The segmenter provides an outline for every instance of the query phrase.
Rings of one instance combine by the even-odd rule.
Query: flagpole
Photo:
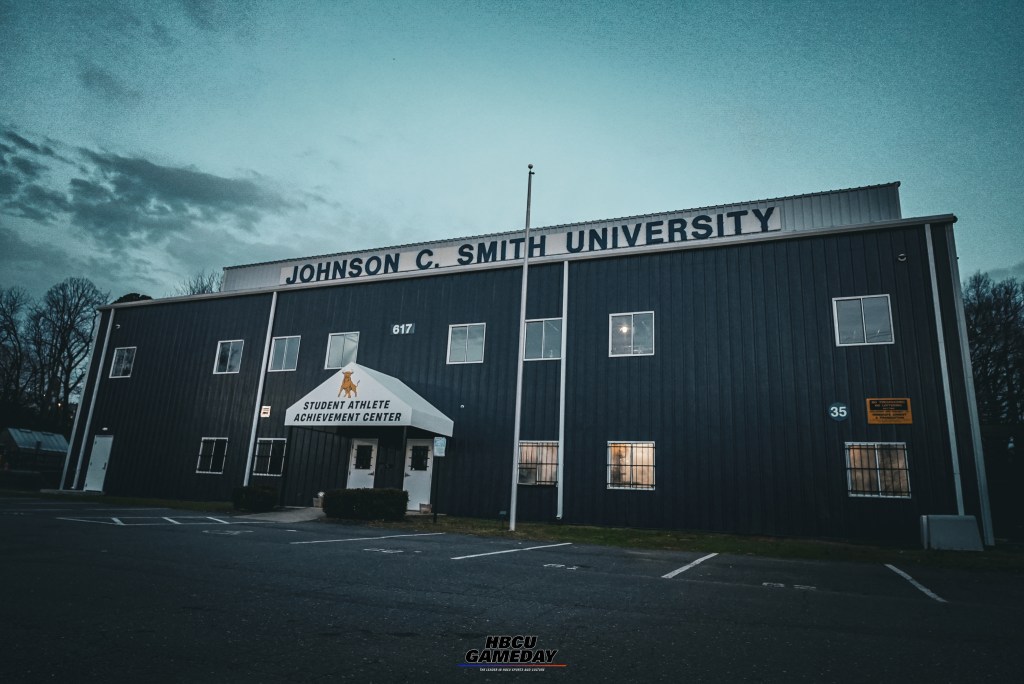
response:
[[[511,490],[511,499],[509,511],[509,531],[515,531],[516,521],[519,464],[520,423],[521,419],[523,371],[524,367],[526,314],[526,308],[528,277],[528,270],[530,247],[529,237],[530,227],[530,215],[532,188],[533,165],[528,163],[528,184],[524,238],[524,252],[521,282],[521,294],[519,322],[519,336],[514,419],[513,464]]]

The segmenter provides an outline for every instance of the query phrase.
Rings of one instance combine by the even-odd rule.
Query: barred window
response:
[[[611,488],[654,490],[655,486],[655,442],[608,442],[607,488]]]
[[[215,363],[214,374],[222,374],[239,373],[243,348],[244,343],[243,340],[228,340],[218,342],[217,353]]]
[[[621,356],[654,355],[654,315],[652,311],[644,312],[611,314],[609,318],[609,357]]]
[[[869,296],[837,298],[833,299],[836,345],[842,346],[890,344],[894,342],[890,301],[889,294]]]
[[[286,448],[286,439],[280,438],[267,438],[257,440],[256,450],[253,467],[253,475],[281,476],[283,473]]]
[[[845,444],[848,491],[850,497],[883,497],[910,498],[909,469],[906,444],[902,442],[884,443],[871,443],[849,442]]]
[[[524,356],[524,360],[538,360],[559,359],[561,355],[562,320],[558,318],[533,320],[526,322],[526,332]]]
[[[205,437],[201,439],[200,450],[196,470],[197,473],[209,474],[223,474],[225,465],[228,439],[219,437]]]
[[[530,441],[521,441],[519,451],[519,464],[518,485],[556,485],[558,480],[558,442]]]
[[[126,378],[131,376],[133,368],[136,347],[115,348],[110,373],[110,378]]]

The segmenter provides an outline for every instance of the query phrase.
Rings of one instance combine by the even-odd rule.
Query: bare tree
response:
[[[1019,423],[1024,422],[1024,285],[1013,277],[996,283],[986,274],[977,273],[970,277],[963,289],[965,316],[970,344],[978,408],[982,423],[989,425]]]
[[[12,287],[0,290],[0,401],[6,405],[19,406],[23,405],[25,400],[25,385],[29,370],[28,360],[22,337],[23,320],[26,312],[31,303],[28,293],[21,287]]]
[[[53,421],[55,425],[65,426],[71,414],[69,403],[83,382],[85,361],[90,351],[91,335],[96,309],[108,301],[109,295],[101,291],[87,278],[69,278],[47,290],[43,300],[30,309],[24,336],[31,354],[31,371],[29,381],[29,395],[42,417]]]
[[[175,294],[182,296],[213,293],[220,291],[222,284],[222,274],[215,271],[206,272],[205,270],[199,272],[188,278],[180,282],[175,291]]]

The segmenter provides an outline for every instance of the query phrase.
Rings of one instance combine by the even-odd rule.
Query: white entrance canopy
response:
[[[285,426],[406,426],[419,428],[438,435],[452,436],[453,422],[399,379],[353,362],[346,366],[286,410]]]

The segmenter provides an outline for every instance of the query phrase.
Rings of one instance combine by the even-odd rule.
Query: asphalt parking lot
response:
[[[80,499],[0,498],[0,645],[0,681],[334,682],[448,681],[465,676],[488,682],[540,677],[589,682],[664,681],[1017,681],[1022,665],[1024,586],[1017,575],[864,563],[828,563],[700,553],[663,552],[392,530],[319,522],[279,523],[245,517],[149,508],[108,506]],[[498,648],[501,636],[522,637],[515,648]],[[528,663],[487,662],[509,657],[541,658]]]

